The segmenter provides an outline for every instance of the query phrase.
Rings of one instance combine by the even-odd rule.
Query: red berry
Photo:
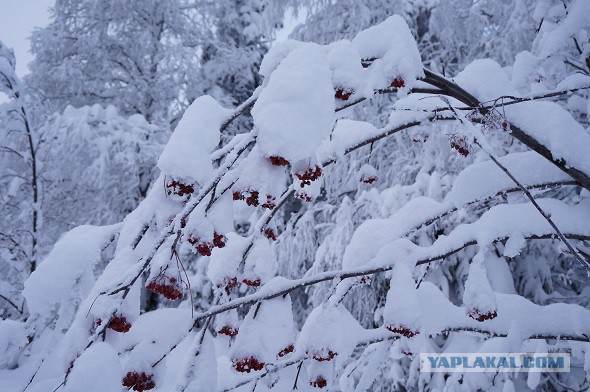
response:
[[[287,166],[291,163],[289,161],[282,157],[278,156],[270,156],[269,159],[270,160],[272,165],[277,166]]]
[[[189,235],[187,240],[196,250],[201,256],[210,256],[214,245],[213,243],[205,241],[203,239]]]
[[[330,350],[329,351],[328,349],[327,354],[322,354],[321,352],[317,352],[312,355],[313,359],[319,362],[330,361],[337,355],[339,355],[337,353]],[[307,353],[309,355],[310,355],[308,351]]]
[[[335,93],[335,98],[345,101],[347,101],[354,92],[354,90],[350,89],[346,89],[342,87],[338,87]]]
[[[390,87],[396,88],[400,88],[405,87],[405,82],[401,77],[397,77],[391,82]]]
[[[214,232],[213,246],[219,248],[221,248],[225,247],[227,238],[222,234],[220,234],[216,232]]]
[[[264,231],[264,234],[267,238],[273,240],[271,241],[276,241],[277,239],[277,235],[274,230],[270,228],[266,228]]]
[[[181,197],[194,193],[194,184],[186,184],[179,180],[173,180],[172,181],[165,183],[166,193],[168,196],[173,194],[177,195]]]
[[[117,332],[124,333],[128,332],[133,324],[127,322],[126,317],[122,316],[116,316],[111,319],[107,327]]]
[[[236,336],[238,333],[238,328],[236,328],[233,326],[224,326],[219,330],[218,331],[217,330],[218,334],[226,335],[232,337]]]
[[[392,324],[385,327],[391,332],[399,334],[407,338],[410,338],[420,333],[420,331],[416,330],[412,330],[409,328],[405,326],[401,325],[396,325]]]
[[[259,278],[258,278],[254,280],[247,279],[243,279],[243,283],[244,283],[249,286],[254,287],[259,287],[261,284],[261,282]]]
[[[310,385],[313,387],[318,388],[324,388],[327,386],[327,382],[325,378],[321,376],[319,376],[314,380],[310,381]]]
[[[144,391],[153,389],[156,385],[153,379],[153,374],[147,375],[144,371],[140,374],[137,372],[128,372],[122,381],[122,385],[130,389],[132,388],[135,391]]]
[[[295,345],[291,344],[290,345],[286,347],[278,353],[278,357],[283,357],[290,353],[294,351],[294,346]]]
[[[371,176],[373,177],[365,177],[361,178],[361,182],[368,184],[371,184],[377,180],[377,177]]]
[[[479,322],[483,322],[484,321],[493,319],[497,317],[497,309],[492,312],[481,313],[483,312],[477,308],[475,308],[468,312],[468,316]]]
[[[236,371],[243,373],[244,372],[249,373],[254,370],[257,371],[263,369],[265,363],[260,361],[256,358],[252,356],[244,358],[240,360],[232,360],[232,364]]]
[[[228,293],[234,288],[238,286],[238,282],[236,277],[224,277],[222,281],[222,282],[217,285],[218,288],[224,288],[227,293],[228,291]]]
[[[305,171],[301,172],[295,173],[295,176],[301,181],[307,185],[309,185],[310,181],[314,181],[321,177],[322,173],[322,169],[318,166],[317,165],[313,168],[309,166]]]

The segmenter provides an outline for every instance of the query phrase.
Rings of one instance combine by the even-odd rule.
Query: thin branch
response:
[[[218,314],[234,309],[254,304],[259,301],[273,299],[288,294],[294,290],[318,284],[319,283],[336,279],[344,279],[377,274],[389,271],[393,269],[393,264],[384,266],[371,268],[363,268],[351,270],[344,270],[323,272],[313,276],[289,281],[289,284],[285,283],[280,289],[265,289],[264,286],[257,292],[228,302],[222,305],[210,307],[210,309],[195,316],[195,323],[210,316]],[[460,246],[442,254],[419,260],[416,262],[416,266],[430,263],[441,260],[453,255],[466,248],[477,244],[477,240],[473,240],[464,243]],[[539,239],[555,239],[555,234],[544,234],[542,235],[532,235],[524,238],[528,240]],[[590,240],[590,235],[570,234],[565,234],[566,238],[581,240]],[[507,240],[507,236],[506,237],[498,238],[493,242],[501,242]]]

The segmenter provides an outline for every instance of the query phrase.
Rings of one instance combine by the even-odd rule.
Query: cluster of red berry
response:
[[[222,282],[217,285],[218,288],[224,288],[227,293],[228,291],[228,293],[234,288],[238,286],[238,282],[236,277],[224,277],[222,281]]]
[[[287,166],[291,163],[289,161],[282,157],[278,156],[270,156],[269,159],[272,165],[277,166]]]
[[[252,371],[258,371],[264,368],[265,363],[260,361],[253,356],[249,356],[239,360],[233,360],[232,362],[234,367],[236,371],[243,373],[249,373]]]
[[[371,184],[375,182],[378,178],[375,176],[364,176],[360,178],[360,181],[367,184]]]
[[[173,180],[170,182],[165,183],[166,193],[168,196],[173,194],[177,195],[181,197],[194,193],[194,184],[186,184],[179,180]]]
[[[277,235],[273,229],[271,228],[266,228],[264,231],[264,235],[269,239],[273,241],[276,241],[277,239]]]
[[[347,101],[354,92],[355,91],[349,88],[338,87],[335,93],[335,98],[345,101]]]
[[[227,239],[223,234],[220,234],[216,232],[214,232],[213,245],[214,247],[221,248],[225,247]]]
[[[218,334],[226,335],[232,337],[236,336],[238,333],[238,328],[235,327],[230,325],[226,325],[217,331]]]
[[[327,385],[327,381],[323,376],[319,376],[315,378],[315,380],[310,381],[310,385],[313,387],[318,388],[325,388]]]
[[[260,278],[257,278],[253,280],[245,278],[245,279],[242,280],[244,284],[245,284],[251,287],[258,287],[261,285],[261,281]]]
[[[172,300],[180,299],[182,296],[182,292],[181,288],[178,284],[178,280],[174,277],[168,278],[164,275],[159,275],[147,285],[145,288],[156,293],[162,295],[166,298]]]
[[[482,313],[478,308],[474,308],[474,309],[469,312],[468,311],[468,316],[477,321],[480,322],[493,319],[497,317],[497,310],[492,311],[494,312],[490,312]]]
[[[128,372],[122,381],[122,385],[130,389],[132,388],[135,391],[144,391],[153,389],[156,385],[152,378],[153,378],[153,374],[148,375],[144,372],[139,373],[137,372]]]
[[[401,325],[396,325],[392,324],[385,327],[391,332],[399,334],[407,338],[410,338],[420,333],[421,332],[417,330],[413,330],[405,326]]]
[[[457,138],[451,140],[450,144],[452,148],[459,152],[462,156],[467,157],[469,154],[469,147],[467,143],[464,138]]]
[[[286,347],[278,353],[278,357],[283,357],[290,353],[294,351],[294,346],[295,345],[291,344],[290,345]]]
[[[127,322],[126,317],[124,316],[114,316],[110,322],[109,321],[108,328],[109,328],[117,332],[124,333],[128,332],[132,326],[132,324]]]
[[[308,352],[306,352],[307,355],[311,355],[313,359],[319,362],[329,361],[333,359],[337,355],[339,355],[337,353],[330,350],[329,351],[328,349],[327,354],[323,355],[322,353],[318,352],[311,354]]]
[[[189,235],[187,240],[196,250],[201,256],[210,256],[212,251],[214,247],[221,248],[225,247],[227,238],[222,234],[215,232],[214,231],[213,242],[206,241],[200,238]]]
[[[259,191],[233,191],[233,200],[245,200],[247,205],[256,207],[260,205],[261,207],[269,209],[273,209],[277,206],[274,202],[277,198],[271,195],[266,195],[266,202],[262,203],[259,197]]]
[[[301,181],[301,185],[302,189],[305,185],[310,185],[312,181],[314,181],[321,177],[322,173],[322,169],[318,166],[313,167],[308,167],[305,171],[296,173],[295,176]]]
[[[294,196],[308,203],[312,201],[313,199],[311,196],[304,192],[296,192]]]
[[[198,237],[194,237],[190,234],[187,239],[188,243],[192,245],[201,256],[210,256],[213,248],[214,246],[212,242],[209,242],[205,241]]]
[[[405,87],[405,82],[401,77],[397,77],[391,82],[390,87],[395,88],[401,88]]]

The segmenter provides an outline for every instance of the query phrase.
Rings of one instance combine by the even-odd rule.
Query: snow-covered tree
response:
[[[274,45],[261,63],[262,86],[234,110],[225,108],[209,95],[197,98],[186,111],[157,162],[162,173],[142,203],[118,225],[78,227],[65,235],[25,284],[24,294],[31,316],[24,322],[1,322],[0,341],[4,368],[20,366],[22,389],[67,391],[176,390],[330,389],[348,391],[404,389],[501,390],[505,387],[583,390],[587,385],[590,310],[577,304],[585,294],[580,285],[587,282],[590,205],[590,133],[560,103],[550,100],[590,89],[590,78],[576,73],[554,84],[522,80],[533,68],[505,68],[491,59],[472,61],[451,80],[425,67],[409,25],[396,14],[348,39],[325,45],[295,41]],[[543,352],[570,351],[575,372],[547,376],[530,373],[419,373],[420,352]],[[367,107],[385,93],[394,98],[383,125],[357,119],[353,107]],[[221,131],[252,106],[253,128],[220,145]],[[142,313],[143,288],[167,299]],[[295,197],[305,207],[285,211]],[[583,31],[586,25],[579,22],[566,31]],[[356,162],[345,161],[351,154],[359,154]],[[551,272],[573,271],[558,278]],[[378,170],[389,162],[391,171]],[[573,295],[573,304],[561,299]]]
[[[41,141],[32,119],[24,93],[24,86],[15,72],[16,60],[13,52],[0,40],[0,92],[8,99],[0,107],[0,186],[0,272],[3,278],[0,284],[0,314],[1,318],[24,314],[23,298],[21,294],[23,281],[37,268],[39,250],[42,200],[42,178],[39,151]]]
[[[62,111],[68,104],[77,107],[98,104],[105,106],[113,105],[125,115],[141,114],[151,123],[165,124],[184,108],[186,98],[183,94],[188,84],[196,84],[196,70],[198,63],[199,15],[192,0],[172,0],[168,1],[150,0],[125,1],[115,0],[56,0],[49,25],[34,32],[31,38],[34,59],[30,66],[29,87],[41,91],[45,103],[53,111]]]
[[[145,196],[154,176],[154,164],[163,144],[163,130],[147,123],[141,115],[123,116],[112,106],[104,108],[99,105],[75,109],[69,106],[62,114],[47,116],[39,113],[44,111],[26,93],[27,89],[14,72],[15,60],[11,50],[0,44],[2,92],[9,98],[0,108],[1,137],[0,142],[0,176],[2,195],[0,230],[0,268],[3,277],[0,289],[2,317],[26,317],[27,312],[22,295],[23,282],[36,268],[39,262],[63,233],[79,225],[88,223],[109,224],[118,222],[138,205]]]

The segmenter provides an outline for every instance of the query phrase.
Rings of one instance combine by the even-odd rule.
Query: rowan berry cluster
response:
[[[245,200],[246,204],[250,206],[256,207],[260,205],[261,207],[269,209],[273,209],[276,207],[275,200],[277,198],[271,195],[266,195],[266,200],[264,204],[260,198],[260,193],[257,191],[251,191],[248,190],[244,191],[233,191],[233,200]]]
[[[238,328],[235,327],[230,325],[226,325],[217,331],[218,334],[226,335],[232,337],[236,336],[238,333]]]
[[[132,324],[127,322],[126,317],[124,316],[114,316],[110,322],[109,321],[108,328],[109,328],[117,332],[124,333],[128,332],[132,326]]]
[[[401,77],[397,77],[391,82],[390,87],[395,88],[401,88],[405,87],[405,82]]]
[[[233,360],[232,362],[234,367],[236,371],[243,373],[249,373],[252,371],[257,371],[263,369],[265,363],[260,361],[254,356],[249,356],[238,360]]]
[[[402,325],[397,325],[391,324],[385,327],[391,332],[399,334],[407,338],[410,338],[420,333],[421,332],[417,330],[413,330],[407,327]]]
[[[318,388],[325,388],[327,385],[327,381],[323,376],[319,376],[315,378],[315,380],[310,381],[310,385],[313,387]]]
[[[128,372],[122,381],[122,385],[130,389],[132,388],[135,391],[144,391],[153,389],[156,385],[153,379],[153,374],[148,375],[144,372],[139,373],[137,372]]]
[[[469,147],[464,137],[459,137],[457,138],[452,138],[450,142],[451,147],[457,151],[463,156],[466,157],[469,155],[470,151],[469,152]]]
[[[335,93],[335,98],[345,101],[347,101],[354,92],[354,90],[350,89],[350,88],[338,87]]]
[[[468,312],[468,316],[477,321],[480,322],[493,319],[497,317],[497,309],[492,312],[483,312],[477,308],[475,308]]]
[[[182,296],[182,289],[178,284],[178,280],[173,277],[169,278],[162,274],[159,275],[146,286],[146,290],[147,289],[156,293],[162,295],[166,298],[172,300],[180,299]]]
[[[327,349],[327,353],[320,352],[318,351],[314,353],[306,352],[307,355],[311,355],[313,359],[319,362],[330,361],[337,355],[339,355],[335,352]]]
[[[165,183],[166,194],[169,196],[173,194],[182,197],[194,193],[194,184],[187,184],[179,180],[173,180]]]
[[[253,279],[249,279],[245,278],[242,282],[251,287],[258,287],[261,285],[261,281],[260,278]]]
[[[312,181],[314,181],[321,177],[322,173],[322,169],[318,166],[313,167],[308,167],[305,171],[301,172],[295,173],[295,176],[301,181],[301,185],[302,189],[305,185],[310,185]]]
[[[295,345],[291,344],[290,345],[286,347],[277,354],[279,358],[280,357],[283,357],[290,353],[294,351],[294,346]]]
[[[271,228],[266,228],[264,231],[264,235],[269,239],[273,241],[276,241],[277,239],[277,235],[273,229]]]
[[[287,166],[291,163],[289,161],[282,157],[278,156],[270,156],[269,159],[272,165],[277,166]]]

